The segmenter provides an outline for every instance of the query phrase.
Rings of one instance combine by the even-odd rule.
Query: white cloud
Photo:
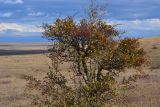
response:
[[[36,17],[41,16],[45,15],[44,14],[44,13],[39,11],[37,12],[32,9],[32,8],[28,8],[26,9],[28,12],[28,16]]]
[[[37,27],[33,25],[24,25],[13,23],[0,23],[0,32],[4,32],[10,30],[12,30],[18,32],[42,32],[43,30],[39,27]]]
[[[0,3],[11,4],[21,4],[25,2],[22,0],[0,0]]]
[[[145,30],[160,29],[160,19],[156,18],[157,19],[151,19],[137,20],[139,19],[135,20],[128,21],[126,20],[119,20],[109,21],[110,24],[120,24],[123,25],[119,27],[121,28],[125,28],[127,30],[128,29],[132,29]]]
[[[41,12],[40,12],[32,12],[27,15],[29,16],[41,16],[45,14]]]
[[[0,13],[0,17],[6,17],[7,18],[12,16],[14,14],[10,12],[5,12],[7,13]]]
[[[123,24],[120,26],[118,26],[118,29],[125,30],[128,32],[131,32],[131,34],[136,34],[138,35],[140,31],[140,34],[145,35],[159,35],[160,33],[159,34],[160,24],[160,19],[156,18],[158,19],[152,19],[136,20],[129,20],[131,21],[125,20],[114,20],[108,21],[109,23],[113,25],[116,24]],[[15,32],[21,35],[23,34],[27,35],[29,33],[39,33],[43,32],[42,28],[38,27],[35,25],[28,24],[24,25],[26,24],[9,23],[0,23],[0,35],[1,33],[5,34],[9,34],[6,32],[14,32],[13,34],[14,36]]]

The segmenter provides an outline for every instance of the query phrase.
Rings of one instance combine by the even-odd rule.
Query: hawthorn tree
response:
[[[106,22],[102,19],[98,17],[99,12],[98,7],[92,4],[90,8],[89,17],[88,19],[82,19],[78,22],[74,21],[73,17],[69,17],[62,19],[58,18],[53,24],[47,24],[43,25],[44,30],[43,34],[46,39],[53,41],[54,45],[52,47],[49,51],[50,53],[49,57],[51,58],[52,62],[52,69],[47,75],[44,81],[39,81],[34,78],[30,78],[30,83],[29,87],[36,88],[40,93],[36,104],[42,105],[48,107],[100,107],[104,106],[110,100],[114,98],[118,84],[118,78],[120,73],[123,73],[124,69],[135,68],[135,69],[139,68],[146,62],[144,50],[140,46],[138,39],[131,38],[117,39],[119,35],[119,31],[111,25]],[[67,79],[67,78],[63,70],[59,70],[59,67],[63,66],[63,63],[67,63],[71,66],[67,73],[72,73],[75,78],[73,79]],[[68,83],[71,81],[76,81],[75,87]]]

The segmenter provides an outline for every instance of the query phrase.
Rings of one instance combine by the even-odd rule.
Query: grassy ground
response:
[[[48,71],[48,66],[47,68],[48,61],[47,57],[44,55],[18,55],[16,56],[1,56],[0,59],[0,107],[25,107],[26,103],[27,103],[25,98],[23,94],[24,94],[24,90],[26,83],[27,82],[23,79],[24,75],[29,75],[40,76],[46,74],[46,71]]]
[[[0,107],[28,107],[30,106],[26,104],[30,101],[24,97],[24,90],[26,83],[26,82],[23,77],[25,75],[32,75],[36,76],[41,77],[48,71],[48,67],[49,59],[43,54],[33,54],[35,55],[29,54],[31,55],[20,55],[0,56]],[[129,107],[160,107],[160,38],[146,38],[148,39],[144,39],[140,40],[140,41],[147,52],[149,57],[150,63],[151,61],[150,66],[148,66],[146,70],[149,71],[150,69],[153,70],[149,72],[149,77],[144,79],[141,79],[136,82],[137,87],[129,90],[124,94],[127,96],[126,99],[128,103]],[[29,49],[28,46],[27,49]]]
[[[128,107],[160,107],[160,38],[158,37],[156,38],[148,38],[140,40],[140,41],[142,44],[148,55],[148,58],[150,62],[150,65],[148,65],[146,71],[148,71],[149,77],[144,79],[141,79],[136,82],[137,87],[129,90],[128,91],[126,94],[128,96],[127,99],[128,103]]]

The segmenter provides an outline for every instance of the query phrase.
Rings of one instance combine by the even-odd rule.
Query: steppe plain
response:
[[[31,107],[28,105],[30,100],[25,97],[24,92],[25,86],[27,82],[26,81],[23,77],[26,75],[32,75],[40,78],[44,76],[49,69],[48,68],[48,64],[50,63],[50,59],[47,56],[47,50],[51,44],[47,43],[0,43],[0,107]],[[145,69],[147,71],[148,77],[143,79],[139,79],[136,83],[136,87],[132,89],[128,90],[126,94],[129,105],[128,107],[160,107],[160,37],[152,37],[154,38],[149,38],[139,39],[147,53],[148,58],[150,62],[150,66],[149,64]]]

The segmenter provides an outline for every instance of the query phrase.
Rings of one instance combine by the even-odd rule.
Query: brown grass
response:
[[[29,99],[25,98],[24,91],[26,83],[24,79],[25,75],[32,75],[41,78],[45,75],[48,70],[48,63],[50,62],[46,55],[40,54],[37,54],[33,55],[24,55],[4,56],[0,56],[0,107],[31,107],[28,105]],[[140,41],[145,49],[147,51],[150,62],[151,62],[149,66],[147,66],[144,70],[148,71],[152,68],[152,72],[148,72],[149,76],[148,78],[138,80],[136,83],[136,88],[132,88],[125,93],[126,99],[128,106],[129,107],[160,107],[160,55],[160,38],[148,38],[146,39],[141,39]],[[153,49],[153,45],[157,47],[157,49]],[[65,66],[64,66],[60,69],[64,69],[67,67]],[[121,106],[125,107],[125,105]]]
[[[0,103],[1,107],[23,107],[27,106],[26,98],[24,96],[24,90],[26,83],[26,82],[22,77],[25,75],[31,75],[38,76],[40,77],[44,75],[48,69],[47,65],[49,61],[49,59],[44,55],[20,55],[16,56],[1,56],[0,59],[0,97]]]

